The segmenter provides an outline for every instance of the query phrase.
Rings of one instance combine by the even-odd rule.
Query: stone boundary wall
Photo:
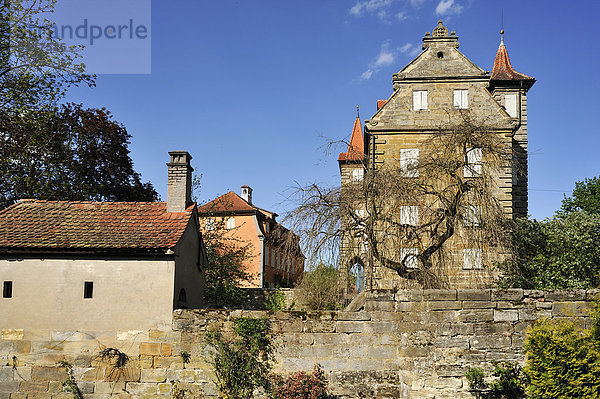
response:
[[[218,395],[213,371],[204,359],[206,352],[203,343],[204,334],[211,329],[230,331],[235,317],[268,317],[276,334],[277,355],[275,371],[281,373],[312,369],[315,363],[321,364],[329,378],[330,390],[341,398],[471,398],[464,375],[470,365],[490,369],[492,360],[524,361],[523,346],[526,328],[539,318],[574,318],[584,326],[590,326],[589,312],[599,291],[529,291],[513,290],[437,290],[375,291],[367,293],[363,310],[354,312],[338,311],[309,312],[299,311],[276,312],[233,310],[178,310],[174,312],[173,327],[170,331],[30,331],[2,329],[0,344],[0,399],[72,399],[72,394],[62,392],[62,383],[66,378],[66,371],[56,363],[64,360],[73,365],[73,375],[86,399],[173,398],[174,386],[187,390],[186,398],[210,398]],[[97,357],[100,350],[107,347],[116,348],[128,355],[130,359],[125,368],[117,369]],[[191,362],[184,366],[181,351],[191,353]]]

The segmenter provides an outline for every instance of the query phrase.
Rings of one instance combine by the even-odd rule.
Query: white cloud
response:
[[[407,19],[407,16],[405,12],[398,12],[396,15],[396,19],[401,22]]]
[[[365,1],[358,1],[354,6],[350,8],[349,12],[354,15],[358,16],[362,15],[363,11],[370,13],[381,12],[381,10],[386,8],[390,6],[393,0],[367,0]]]
[[[455,0],[440,0],[435,10],[435,14],[442,16],[447,16],[453,14],[459,15],[462,12],[463,6],[455,2]]]
[[[410,0],[410,4],[414,7],[420,7],[426,1],[424,0]]]
[[[360,78],[363,80],[369,80],[373,74],[374,72],[373,70],[369,69],[366,70],[366,71],[361,74]]]
[[[392,65],[400,54],[405,54],[409,56],[416,56],[419,52],[419,48],[411,43],[407,43],[397,48],[390,48],[390,41],[384,41],[381,45],[379,52],[372,62],[368,66],[367,70],[361,74],[360,79],[363,80],[368,80],[383,67]]]
[[[385,42],[382,46],[382,47],[380,52],[376,58],[374,65],[376,67],[386,66],[392,64],[394,61],[395,57],[392,51],[389,50],[389,44]]]

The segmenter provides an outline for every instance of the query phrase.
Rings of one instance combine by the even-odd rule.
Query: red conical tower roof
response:
[[[338,161],[360,161],[364,160],[364,141],[361,122],[358,113],[358,105],[357,108],[357,116],[355,120],[350,141],[349,143],[347,152],[343,153],[340,153]]]
[[[501,31],[501,42],[496,55],[492,71],[490,77],[491,80],[508,81],[535,81],[534,78],[515,71],[511,65],[508,52],[504,44],[503,37],[504,31]]]

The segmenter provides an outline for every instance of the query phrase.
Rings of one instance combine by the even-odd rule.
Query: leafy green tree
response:
[[[571,197],[565,197],[562,203],[562,206],[558,213],[560,214],[576,212],[580,210],[590,214],[600,214],[600,179],[597,177],[583,179],[585,181],[579,181],[575,183],[575,188]]]
[[[0,109],[21,112],[25,109],[39,109],[45,106],[53,106],[62,97],[69,86],[81,84],[94,85],[94,77],[85,73],[85,65],[80,62],[82,46],[67,46],[53,34],[54,23],[40,16],[53,12],[56,0],[2,0],[0,4]]]
[[[33,111],[15,114],[0,111],[0,210],[21,198],[30,198],[56,200],[131,201],[153,201],[158,199],[158,194],[150,182],[143,183],[139,174],[134,170],[128,147],[131,137],[123,125],[113,120],[107,109],[85,109],[80,105],[68,104],[51,110]]]

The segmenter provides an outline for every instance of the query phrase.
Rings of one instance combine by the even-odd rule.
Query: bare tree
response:
[[[316,184],[298,188],[292,196],[297,205],[286,217],[293,230],[300,234],[305,252],[314,265],[323,260],[347,264],[354,259],[362,259],[372,269],[375,264],[391,269],[404,278],[414,280],[425,287],[442,287],[448,285],[443,266],[452,258],[451,250],[460,247],[473,249],[473,256],[481,256],[482,251],[503,254],[507,243],[507,218],[501,202],[500,176],[511,176],[512,159],[510,135],[491,130],[483,123],[476,123],[465,113],[457,124],[441,128],[427,135],[420,147],[418,162],[387,162],[376,167],[365,160],[363,167],[366,171],[362,179],[337,186],[327,187]]]

